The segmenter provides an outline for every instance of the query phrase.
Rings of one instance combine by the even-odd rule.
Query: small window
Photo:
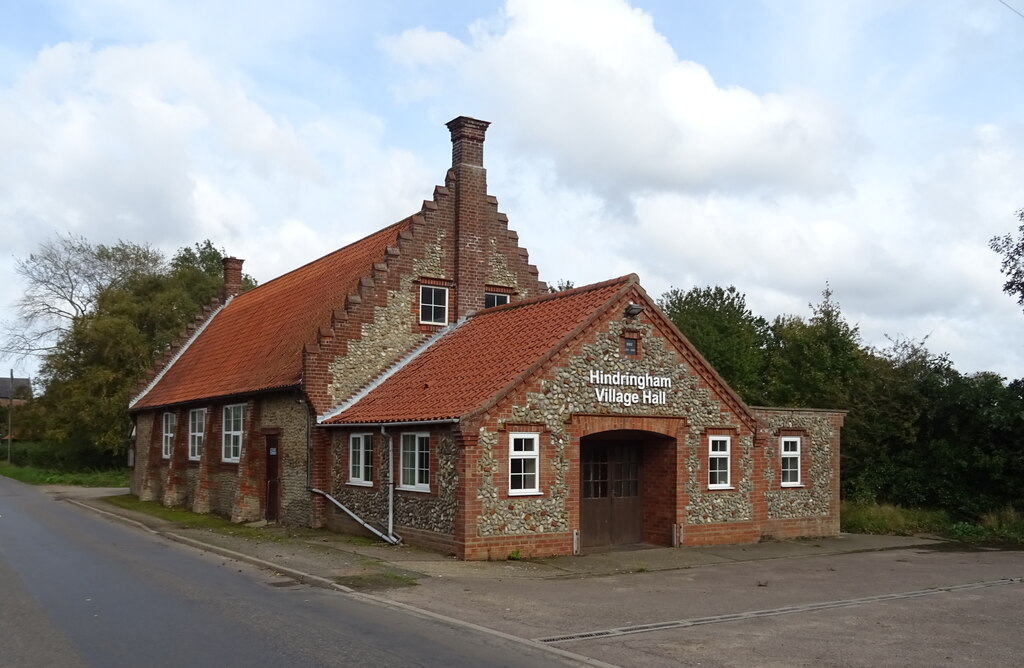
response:
[[[639,340],[636,338],[628,337],[623,339],[623,352],[625,356],[638,356],[639,352]]]
[[[425,492],[429,491],[429,433],[406,433],[401,435],[401,468],[399,489]]]
[[[189,459],[194,461],[201,459],[204,437],[206,413],[206,408],[202,409],[194,409],[189,412],[189,448],[188,455]]]
[[[427,286],[420,286],[420,323],[425,324],[445,325],[448,321],[447,313],[448,297],[448,289],[443,287]]]
[[[171,412],[164,412],[163,417],[162,450],[162,457],[166,459],[170,458],[172,454],[174,435],[176,424],[176,415]]]
[[[539,494],[539,435],[534,433],[511,433],[510,437],[509,456],[509,495]]]
[[[243,429],[245,405],[243,404],[225,406],[223,410],[222,455],[223,462],[239,462],[243,435]]]
[[[730,458],[731,438],[727,436],[712,436],[709,440],[709,471],[708,488],[713,489],[725,489],[730,487]]]
[[[509,303],[509,294],[486,292],[485,295],[485,308],[489,308],[497,306],[504,305]]]
[[[781,478],[782,486],[801,486],[800,472],[801,439],[798,437],[783,437],[781,440]]]
[[[364,485],[372,485],[372,478],[373,459],[372,452],[372,434],[351,434],[350,439],[350,473],[349,484]]]

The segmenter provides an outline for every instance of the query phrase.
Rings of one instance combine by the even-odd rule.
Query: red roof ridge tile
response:
[[[601,289],[618,283],[639,285],[639,277],[635,272],[618,277],[595,283],[560,291],[544,294],[518,301],[508,303],[473,313],[470,317],[514,309],[538,303],[572,296]]]
[[[387,226],[364,236],[330,252],[305,263],[273,278],[265,283],[260,284],[253,288],[238,294],[237,297],[242,297],[278,282],[289,277],[295,273],[326,260],[355,246],[369,239],[385,233],[408,225],[418,213],[406,217]],[[372,265],[370,269],[372,274]]]

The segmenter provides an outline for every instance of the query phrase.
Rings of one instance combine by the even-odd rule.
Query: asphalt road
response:
[[[0,667],[87,666],[114,668],[121,666],[242,666],[532,666],[577,665],[570,659],[493,635],[352,598],[341,593],[308,587],[257,569],[144,534],[56,500],[34,488],[0,476]]]

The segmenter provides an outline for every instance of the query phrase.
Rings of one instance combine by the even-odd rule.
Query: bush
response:
[[[104,470],[122,467],[126,464],[123,456],[114,457],[107,453],[101,453],[94,450],[83,450],[64,443],[48,441],[14,441],[11,451],[11,463],[18,466],[39,468],[62,472],[69,472],[93,470]],[[6,442],[3,449],[4,462],[6,455]]]
[[[86,487],[125,487],[129,485],[130,473],[128,469],[68,472],[24,466],[16,466],[0,460],[0,474],[28,484],[39,485],[66,485]]]
[[[1024,514],[1009,506],[997,511],[986,513],[975,520],[955,520],[945,511],[905,508],[890,504],[879,504],[843,501],[841,509],[841,527],[844,532],[889,535],[911,535],[921,533],[935,534],[955,540],[971,543],[989,543],[1011,545],[1024,545]]]
[[[981,525],[992,539],[1001,542],[1024,544],[1024,513],[1017,512],[1013,507],[1007,506],[1000,510],[984,514],[981,519]]]
[[[890,504],[879,504],[843,501],[841,509],[841,527],[844,532],[892,535],[912,535],[918,533],[941,533],[949,527],[950,521],[945,511],[904,508]]]

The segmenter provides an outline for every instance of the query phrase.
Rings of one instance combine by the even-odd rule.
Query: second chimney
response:
[[[221,299],[225,300],[240,293],[242,285],[242,268],[244,260],[233,257],[227,257],[222,260],[223,270],[223,285],[221,289]]]

